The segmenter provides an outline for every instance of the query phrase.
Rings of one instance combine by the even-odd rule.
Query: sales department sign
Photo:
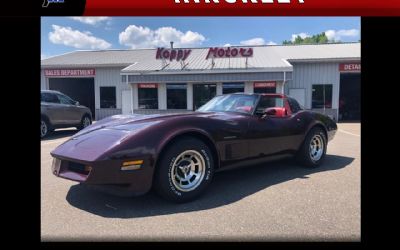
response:
[[[47,77],[88,77],[95,76],[95,69],[45,69],[44,71],[44,75]]]

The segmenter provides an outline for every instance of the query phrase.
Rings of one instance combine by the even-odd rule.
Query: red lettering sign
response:
[[[206,59],[213,58],[227,58],[246,57],[252,57],[253,55],[253,48],[237,48],[223,47],[225,48],[213,47],[215,48],[210,48],[206,57]]]
[[[276,87],[276,83],[275,81],[271,81],[269,82],[254,82],[254,88],[274,88]]]
[[[361,72],[361,63],[343,63],[339,65],[339,71],[342,72]]]
[[[45,69],[44,72],[45,76],[50,77],[82,77],[95,76],[95,69]]]
[[[138,84],[138,87],[141,88],[157,88],[158,86],[158,84],[156,83],[142,83]]]
[[[182,60],[183,61],[187,59],[190,54],[192,50],[190,49],[172,49],[158,48],[156,54],[156,58],[157,60],[161,59],[173,61],[173,60],[180,61]]]

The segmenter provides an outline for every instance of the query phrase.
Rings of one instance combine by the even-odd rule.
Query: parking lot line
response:
[[[339,129],[340,132],[351,135],[355,136],[360,137],[360,135],[349,132],[341,129]]]

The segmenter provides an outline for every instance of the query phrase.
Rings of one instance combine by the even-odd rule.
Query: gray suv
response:
[[[79,104],[79,102],[73,100],[69,97],[57,91],[46,90],[42,90],[41,93],[41,139],[57,128],[76,127],[80,129],[84,128],[90,125],[92,121],[92,114],[89,108],[86,107]]]

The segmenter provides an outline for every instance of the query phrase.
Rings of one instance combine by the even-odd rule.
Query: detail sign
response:
[[[361,63],[341,63],[339,66],[339,71],[342,72],[361,72]]]
[[[213,58],[228,58],[247,57],[252,57],[253,55],[253,48],[237,48],[225,47],[223,48],[215,47],[209,49],[206,59]]]
[[[45,76],[50,77],[82,77],[95,76],[95,69],[45,69],[44,72]]]
[[[275,88],[276,86],[276,82],[274,81],[269,81],[267,82],[254,82],[254,88]]]

